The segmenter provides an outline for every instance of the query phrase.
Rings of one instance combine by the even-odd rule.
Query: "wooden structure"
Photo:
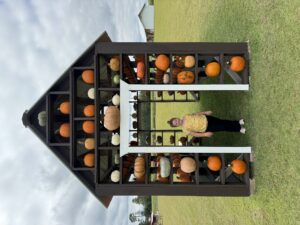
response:
[[[244,160],[248,167],[251,148],[246,146],[234,147],[201,146],[201,140],[196,141],[196,147],[192,139],[182,146],[153,145],[150,137],[145,143],[142,133],[160,132],[162,136],[167,132],[171,132],[176,136],[176,130],[151,130],[151,128],[142,128],[138,123],[136,128],[130,127],[130,108],[136,108],[138,119],[142,115],[138,113],[144,106],[156,100],[149,98],[145,100],[139,98],[131,100],[130,93],[140,93],[162,91],[186,91],[193,92],[193,97],[191,101],[199,101],[199,91],[220,90],[245,91],[249,90],[249,68],[247,64],[245,70],[241,73],[228,72],[225,62],[233,55],[241,55],[249,62],[247,43],[110,43],[107,35],[103,34],[62,76],[37,102],[32,108],[24,113],[23,118],[24,125],[29,127],[83,183],[103,204],[108,205],[113,195],[194,195],[217,196],[246,196],[250,194],[249,185],[249,167],[245,174],[241,175],[233,174],[227,166],[233,159],[239,158]],[[155,56],[162,53],[168,55],[171,61],[178,55],[194,55],[197,64],[191,69],[196,75],[194,83],[185,85],[179,84],[170,76],[169,84],[155,84],[155,68],[154,64]],[[155,162],[157,158],[157,153],[178,153],[181,157],[190,156],[196,161],[196,169],[191,175],[191,181],[183,183],[176,179],[177,167],[172,167],[170,174],[163,183],[155,179],[158,168]],[[119,94],[121,98],[120,110],[121,116],[120,128],[109,132],[104,126],[103,116],[107,107],[112,104],[111,99],[115,94]],[[213,61],[219,61],[222,67],[220,76],[208,84],[207,79],[203,74],[203,65]],[[143,180],[133,179],[134,160],[139,152],[145,160],[145,175]],[[213,172],[208,169],[206,163],[207,158],[212,154],[217,155],[221,158],[222,164],[221,171]],[[145,77],[137,80],[135,59],[139,57],[145,62]],[[62,123],[70,123],[70,138],[63,138],[55,132]],[[71,104],[71,110],[69,115],[63,115],[57,111],[58,104],[67,99]],[[93,70],[95,75],[93,84],[87,84],[82,81],[81,75],[86,69]],[[117,56],[120,60],[120,71],[116,72],[111,70],[107,64],[111,58]],[[84,116],[82,112],[84,105],[95,104],[94,116],[88,117]],[[95,127],[95,132],[88,134],[82,131],[82,126],[85,121],[91,121]],[[87,151],[82,143],[88,138],[94,138],[95,146],[93,150]],[[38,114],[46,110],[47,122],[45,127],[38,125]],[[94,166],[88,168],[84,162],[84,157],[91,152],[94,156]],[[111,141],[113,133],[120,133],[120,145],[114,146]],[[117,183],[112,181],[111,175],[114,170],[120,171],[120,178]],[[134,145],[130,142],[130,136],[133,131],[139,136]],[[120,85],[113,82],[115,74],[120,75],[121,81]],[[164,154],[172,164],[174,159],[172,154]],[[94,98],[87,94],[92,88],[94,92]],[[173,62],[166,73],[172,74]]]

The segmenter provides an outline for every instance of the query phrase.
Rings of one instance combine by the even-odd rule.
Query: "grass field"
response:
[[[202,94],[200,104],[191,105],[187,108],[174,104],[163,108],[156,105],[156,126],[167,127],[166,119],[174,115],[170,112],[176,110],[180,112],[175,115],[181,116],[188,111],[211,110],[219,117],[232,118],[239,118],[243,116],[246,120],[247,136],[233,135],[219,135],[209,140],[210,143],[226,145],[236,144],[251,145],[255,156],[255,163],[256,193],[249,198],[215,197],[157,197],[157,206],[164,218],[164,225],[243,225],[252,224],[293,225],[300,224],[300,162],[300,112],[300,100],[299,96],[300,82],[299,62],[300,58],[300,4],[298,0],[278,1],[269,0],[259,1],[235,1],[191,0],[187,1],[171,0],[155,0],[155,42],[175,41],[243,42],[248,40],[250,47],[251,90],[247,93],[235,92],[228,93],[220,92],[211,92]]]

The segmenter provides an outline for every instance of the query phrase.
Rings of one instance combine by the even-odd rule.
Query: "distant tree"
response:
[[[138,224],[140,225],[150,225],[150,222],[148,221],[143,221]]]
[[[136,222],[137,220],[137,219],[134,213],[130,213],[129,218],[130,221],[132,222]]]

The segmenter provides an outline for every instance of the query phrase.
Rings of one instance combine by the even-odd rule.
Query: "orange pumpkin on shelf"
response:
[[[190,84],[194,82],[195,76],[193,72],[189,71],[183,71],[179,73],[178,72],[177,79],[177,83],[182,84]]]
[[[60,125],[59,132],[60,136],[64,137],[65,138],[69,138],[70,136],[70,127],[69,123],[64,123]]]
[[[84,70],[82,74],[82,78],[85,83],[89,84],[93,84],[94,82],[94,71],[92,70]]]
[[[89,117],[95,116],[94,115],[95,108],[94,105],[87,105],[86,107],[85,105],[83,112],[84,116]]]
[[[119,128],[120,126],[120,109],[115,106],[108,106],[108,107],[105,112],[104,121],[104,126],[107,130],[112,131],[113,131]]]
[[[93,134],[95,129],[95,126],[93,121],[84,121],[82,125],[82,128],[84,132],[89,134]]]
[[[94,153],[89,153],[85,155],[83,159],[84,165],[88,167],[93,167],[94,165],[95,157]]]
[[[207,160],[207,167],[212,171],[219,171],[221,168],[222,164],[221,160],[219,156],[209,156]]]
[[[243,70],[245,68],[246,62],[244,58],[240,56],[234,56],[230,59],[229,66],[230,70],[231,70],[235,72],[239,72]]]
[[[216,77],[220,74],[221,68],[220,64],[217,62],[210,62],[212,63],[208,63],[205,68],[205,74],[209,77]]]
[[[93,150],[95,147],[95,139],[93,138],[86,138],[84,144],[85,148],[88,150]]]
[[[138,62],[137,63],[137,77],[141,79],[143,79],[145,75],[145,66],[144,62],[140,61]]]
[[[232,161],[231,164],[231,168],[232,172],[233,172],[240,175],[244,174],[247,170],[247,165],[244,161],[239,159],[236,159]]]
[[[143,176],[144,178],[145,172],[145,159],[143,157],[139,156],[135,159],[134,166],[134,174],[137,179],[142,180]]]
[[[65,101],[61,103],[59,107],[59,111],[63,114],[69,114],[70,112],[70,102],[69,101]]]
[[[169,68],[170,62],[169,57],[163,54],[161,54],[156,57],[155,66],[159,69],[163,71],[165,71]]]

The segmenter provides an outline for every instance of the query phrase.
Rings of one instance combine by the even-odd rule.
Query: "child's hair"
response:
[[[176,118],[172,118],[168,121],[166,122],[172,127],[177,127],[173,125],[173,120],[178,119]]]

